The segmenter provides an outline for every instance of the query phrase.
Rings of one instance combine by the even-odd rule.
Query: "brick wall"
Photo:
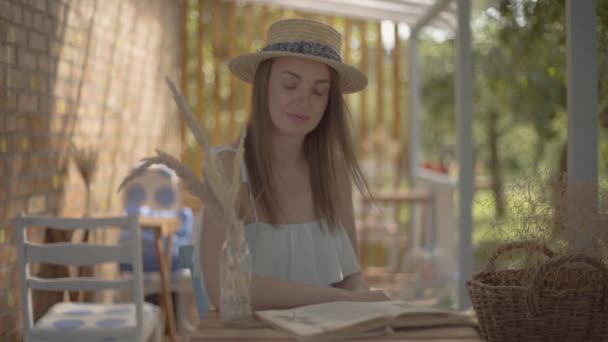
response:
[[[19,314],[20,301],[18,293],[14,231],[11,220],[20,212],[56,215],[80,216],[84,209],[84,185],[68,153],[70,141],[79,146],[88,146],[99,150],[99,168],[92,185],[93,211],[99,213],[118,213],[122,204],[115,188],[133,164],[159,147],[177,156],[180,149],[179,124],[174,106],[163,82],[166,74],[179,81],[181,13],[179,0],[0,0],[0,341],[19,340],[21,320]]]

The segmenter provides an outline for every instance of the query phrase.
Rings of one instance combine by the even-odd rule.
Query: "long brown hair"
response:
[[[304,157],[310,166],[310,180],[315,213],[320,218],[324,218],[331,230],[338,226],[337,207],[340,192],[339,186],[346,183],[337,180],[347,175],[350,181],[354,181],[359,191],[369,193],[368,187],[357,161],[351,130],[352,123],[341,92],[338,87],[339,79],[338,73],[330,67],[330,84],[328,104],[323,116],[316,128],[305,137],[303,145]],[[269,59],[259,64],[252,86],[251,116],[247,128],[247,134],[245,142],[245,159],[249,175],[249,181],[254,198],[260,201],[262,210],[266,213],[271,224],[277,224],[281,206],[276,197],[273,184],[272,149],[271,139],[273,126],[269,111],[268,86],[273,60]],[[346,175],[339,174],[346,171]]]

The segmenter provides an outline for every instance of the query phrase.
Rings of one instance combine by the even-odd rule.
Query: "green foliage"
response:
[[[474,113],[474,130],[476,145],[476,159],[487,167],[488,160],[488,113],[495,112],[498,116],[497,138],[501,155],[501,168],[512,178],[522,173],[541,168],[557,169],[559,156],[567,134],[566,85],[565,2],[552,0],[500,0],[492,7],[487,7],[473,25],[473,50],[475,72]],[[423,155],[435,155],[441,151],[452,151],[455,143],[454,82],[454,40],[439,42],[426,39],[421,47],[423,114]],[[608,108],[608,53],[608,2],[600,1],[597,8],[598,36],[598,60],[600,108]],[[604,159],[608,156],[606,139],[600,139],[600,164],[602,172],[608,171]],[[600,137],[605,137],[605,133],[600,131]]]
[[[541,171],[556,175],[561,154],[567,135],[565,6],[565,0],[500,0],[489,3],[474,20],[473,28],[474,99],[473,127],[475,146],[475,157],[481,172],[476,178],[486,176],[489,163],[489,139],[496,139],[500,156],[500,167],[505,176],[505,196],[509,207],[518,201],[512,185],[524,175]],[[446,150],[455,158],[453,151],[456,142],[455,131],[454,83],[454,43],[452,39],[440,42],[427,38],[421,44],[422,120],[422,156],[431,159]],[[608,112],[608,85],[608,1],[597,1],[598,37],[598,85],[600,122],[605,114],[606,124],[599,125],[599,175],[608,174]],[[500,239],[499,232],[495,228],[497,224],[502,225],[502,231],[516,231],[510,215],[497,222],[494,216],[495,197],[489,190],[484,189],[477,191],[473,209],[474,229],[473,238],[476,249],[476,260],[480,263],[487,259],[486,253],[494,248]],[[498,116],[496,136],[489,137],[488,122],[492,111]]]
[[[455,101],[454,86],[455,82],[454,63],[455,54],[453,38],[439,43],[423,35],[420,46],[421,84],[422,109],[421,118],[422,133],[421,135],[422,159],[434,159],[448,155],[454,157],[453,146],[456,138],[455,131]]]

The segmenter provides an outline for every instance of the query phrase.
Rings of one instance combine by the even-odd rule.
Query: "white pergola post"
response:
[[[464,284],[472,272],[472,202],[474,189],[473,176],[472,106],[472,70],[470,12],[470,0],[457,0],[456,65],[456,79],[455,86],[457,133],[457,150],[459,167],[458,178],[458,218],[459,236],[458,279],[457,300],[459,309],[466,309],[470,307],[470,300]],[[453,0],[441,0],[436,2],[420,20],[412,26],[410,38],[408,45],[410,67],[409,71],[410,93],[410,146],[409,167],[411,176],[415,178],[418,168],[418,151],[420,144],[420,122],[419,118],[420,96],[420,89],[418,53],[418,36],[422,28],[440,13]]]
[[[455,88],[457,132],[457,151],[459,163],[458,180],[459,205],[458,220],[460,233],[459,240],[459,253],[458,306],[460,310],[470,307],[470,301],[465,286],[465,282],[472,272],[472,245],[471,241],[472,233],[472,203],[474,188],[472,126],[472,67],[471,44],[470,15],[470,0],[458,0],[457,5],[456,61],[456,79]]]
[[[597,90],[598,80],[597,74],[598,70],[597,63],[596,0],[566,0],[566,34],[567,56],[567,105],[568,115],[567,180],[569,189],[579,189],[583,184],[587,189],[589,197],[585,196],[586,199],[592,201],[588,205],[595,205],[597,201],[598,161],[598,94]]]

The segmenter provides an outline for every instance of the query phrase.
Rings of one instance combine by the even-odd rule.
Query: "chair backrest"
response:
[[[24,325],[24,332],[26,337],[33,326],[31,290],[64,291],[75,291],[79,290],[90,291],[98,290],[131,288],[135,304],[136,324],[136,330],[132,332],[138,341],[143,340],[143,295],[141,245],[140,233],[137,217],[71,218],[31,216],[21,214],[16,218],[17,238],[17,247],[21,282],[22,310]],[[106,245],[84,244],[65,242],[60,243],[40,244],[32,243],[27,240],[27,228],[36,229],[50,228],[68,231],[116,228],[129,230],[135,238],[118,245]],[[114,280],[100,279],[93,277],[87,277],[41,278],[30,275],[28,263],[41,263],[71,266],[92,265],[107,262],[120,262],[133,264],[133,276]]]

